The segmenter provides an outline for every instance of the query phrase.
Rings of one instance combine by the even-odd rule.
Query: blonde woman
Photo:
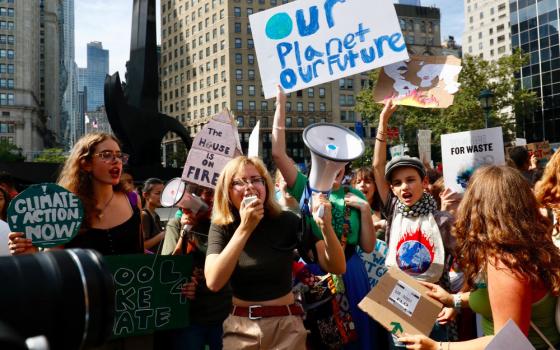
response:
[[[205,271],[206,282],[210,290],[217,291],[230,281],[233,294],[233,309],[223,326],[223,349],[259,348],[264,349],[305,349],[306,333],[301,317],[303,313],[301,306],[295,303],[291,290],[293,251],[296,245],[296,235],[300,225],[298,217],[292,212],[282,211],[274,197],[274,184],[261,159],[241,156],[230,161],[222,171],[215,190],[214,207],[208,243]],[[345,269],[344,253],[332,229],[326,229],[322,240],[315,242],[320,263],[325,270],[341,274]],[[331,220],[330,203],[323,198],[314,202],[325,205],[324,219],[316,218],[320,227]]]

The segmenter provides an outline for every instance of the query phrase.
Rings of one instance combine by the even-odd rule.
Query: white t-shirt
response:
[[[9,226],[5,221],[1,220],[0,221],[0,256],[3,256],[10,255],[8,247],[8,234],[11,232]]]

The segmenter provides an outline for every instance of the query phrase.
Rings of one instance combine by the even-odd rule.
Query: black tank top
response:
[[[143,254],[144,251],[143,246],[142,235],[140,231],[140,210],[136,207],[132,207],[133,211],[133,215],[128,220],[121,224],[112,228],[106,229],[90,228],[80,231],[70,242],[65,245],[65,248],[72,248],[95,249],[103,255],[130,254]]]

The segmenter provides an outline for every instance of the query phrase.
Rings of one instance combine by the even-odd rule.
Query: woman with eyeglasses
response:
[[[307,334],[302,320],[303,308],[295,302],[292,291],[292,272],[293,250],[296,246],[300,221],[296,214],[281,209],[274,197],[274,184],[264,165],[259,158],[240,156],[229,161],[221,173],[215,191],[214,204],[204,271],[207,285],[211,291],[218,291],[229,281],[231,285],[233,308],[223,325],[223,349],[305,349]],[[334,232],[326,230],[324,238],[316,244],[320,263],[327,270],[341,273],[345,270],[344,254]],[[323,219],[330,220],[329,213],[326,209]],[[328,208],[329,202],[315,201],[323,204]]]
[[[120,183],[123,166],[128,160],[128,155],[122,152],[118,141],[114,136],[104,133],[90,133],[85,135],[77,141],[65,163],[58,179],[58,184],[77,195],[83,203],[84,209],[84,218],[79,233],[64,247],[69,248],[79,248],[94,249],[105,255],[143,253],[143,239],[140,227],[140,213],[137,207],[132,205]],[[26,239],[21,232],[9,234],[9,246],[11,255],[31,253],[38,251],[32,245],[30,239]]]

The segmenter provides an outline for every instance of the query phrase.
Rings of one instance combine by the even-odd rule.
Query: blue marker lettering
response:
[[[340,39],[338,38],[331,38],[326,44],[326,52],[327,56],[330,56],[331,54],[331,42],[335,41],[338,45],[336,51],[336,52],[341,53],[342,51],[342,43]]]
[[[314,78],[317,78],[318,76],[317,69],[317,65],[320,64],[324,64],[324,61],[321,59],[318,60],[313,63],[313,74]]]
[[[352,33],[348,33],[344,38],[343,43],[345,49],[349,50],[353,48],[356,44],[354,40],[355,39],[355,35]]]
[[[317,6],[312,6],[309,8],[310,14],[309,24],[306,24],[303,11],[301,9],[296,11],[296,21],[299,33],[302,37],[311,35],[317,32],[319,28],[318,11]]]
[[[375,59],[375,51],[373,47],[367,47],[369,48],[364,48],[360,50],[361,56],[362,61],[366,63],[370,63],[374,61]]]
[[[371,29],[367,28],[363,29],[363,23],[359,23],[358,27],[358,31],[354,34],[358,37],[359,37],[360,42],[364,42],[365,40],[365,34],[369,33]]]
[[[304,54],[305,59],[308,61],[312,61],[314,58],[315,57],[322,57],[323,55],[323,53],[314,49],[312,46],[308,46],[305,51]]]
[[[328,58],[328,67],[330,75],[333,75],[334,73],[332,67],[335,63],[338,63],[338,59],[340,55],[338,54],[334,54],[336,55],[329,55]]]
[[[384,55],[383,46],[383,42],[385,41],[389,42],[390,41],[390,37],[386,35],[384,35],[374,39],[374,41],[377,49],[378,57],[378,58],[382,58]]]
[[[399,33],[395,33],[391,35],[391,37],[389,43],[390,48],[397,52],[399,52],[405,49],[407,47],[403,39],[402,44],[401,46],[397,46],[396,44],[402,37],[403,36]]]
[[[277,45],[277,53],[280,60],[282,70],[286,66],[285,57],[292,50],[292,46],[291,44],[286,42],[282,42]]]
[[[288,89],[289,89],[296,85],[297,79],[297,77],[295,73],[292,69],[288,68],[288,69],[283,70],[280,75],[280,81],[283,88]]]
[[[336,3],[341,2],[339,3],[343,3],[346,1],[344,0],[326,0],[324,6],[326,17],[326,18],[329,28],[333,27],[335,23],[332,14],[332,9]]]
[[[301,58],[299,42],[295,41],[294,44],[294,49],[296,60],[297,65],[300,66],[301,64]]]
[[[307,65],[307,72],[304,72],[302,67],[300,65],[298,69],[300,77],[302,78],[303,82],[308,83],[312,80],[313,73],[311,65]]]

